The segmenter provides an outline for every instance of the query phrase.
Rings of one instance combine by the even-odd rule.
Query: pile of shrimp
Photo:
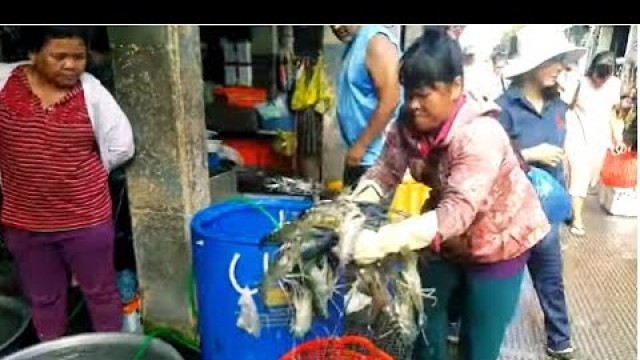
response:
[[[367,229],[376,231],[389,222],[388,209],[377,205],[366,205],[354,203],[344,196],[335,200],[319,202],[297,220],[285,225],[265,239],[267,243],[278,244],[279,249],[262,281],[261,290],[263,294],[275,285],[287,294],[293,315],[290,325],[291,333],[297,337],[304,337],[309,331],[315,317],[329,318],[329,305],[337,305],[336,298],[342,298],[340,313],[348,317],[352,314],[366,314],[372,325],[379,316],[392,321],[382,336],[400,337],[409,343],[414,341],[424,323],[424,301],[429,298],[434,302],[433,291],[422,289],[418,268],[418,254],[412,253],[391,255],[373,265],[359,266],[352,261],[355,242],[361,231]],[[400,219],[394,215],[394,220]]]

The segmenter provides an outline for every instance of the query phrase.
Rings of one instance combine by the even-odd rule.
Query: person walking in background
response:
[[[585,49],[572,47],[561,32],[539,30],[534,28],[524,28],[517,35],[517,45],[516,58],[512,59],[504,70],[505,76],[511,80],[510,88],[496,101],[502,109],[499,119],[509,135],[515,147],[519,149],[525,161],[548,172],[561,184],[565,184],[564,160],[565,120],[568,106],[560,97],[557,80],[567,63],[577,62],[585,53]],[[553,223],[548,235],[532,249],[528,266],[535,289],[544,314],[547,343],[547,354],[555,359],[572,359],[574,351],[571,344],[571,335],[563,281],[563,264],[560,243],[560,223]]]
[[[398,65],[401,52],[399,41],[391,29],[382,25],[353,26],[343,25],[335,25],[330,27],[338,39],[347,45],[337,83],[337,116],[343,140],[348,147],[344,175],[345,186],[350,186],[356,183],[360,177],[376,160],[381,153],[384,140],[384,132],[391,121],[396,118],[401,98],[401,88],[398,78]]]
[[[33,324],[41,341],[51,340],[65,335],[67,324],[67,293],[71,274],[75,275],[88,306],[94,330],[102,332],[122,331],[122,306],[116,284],[114,264],[114,231],[111,202],[107,180],[109,172],[126,163],[134,154],[133,134],[129,121],[114,99],[95,77],[85,72],[87,62],[88,36],[86,27],[52,27],[24,27],[25,39],[29,45],[30,61],[0,65],[0,179],[3,195],[1,219],[5,241],[16,262],[25,295],[30,304]]]
[[[567,129],[569,138],[566,147],[570,169],[570,178],[569,191],[572,197],[573,217],[570,230],[574,236],[585,236],[585,228],[583,218],[584,202],[590,187],[597,185],[601,169],[608,149],[613,149],[616,144],[613,128],[616,115],[615,111],[620,101],[621,81],[614,75],[615,65],[615,53],[607,51],[596,55],[590,65],[585,76],[580,80],[572,106],[574,121],[570,122]]]

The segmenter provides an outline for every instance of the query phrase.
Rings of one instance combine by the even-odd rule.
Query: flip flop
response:
[[[585,231],[584,227],[579,227],[572,225],[570,228],[570,233],[575,236],[580,237],[582,237],[586,235],[586,231]]]

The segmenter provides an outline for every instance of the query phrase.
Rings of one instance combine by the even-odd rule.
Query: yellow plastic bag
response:
[[[334,100],[334,96],[326,75],[324,67],[324,61],[323,57],[319,57],[311,73],[310,78],[304,67],[308,65],[303,65],[302,75],[298,77],[292,97],[291,106],[294,111],[298,111],[313,107],[315,111],[321,114],[326,113],[333,104]]]

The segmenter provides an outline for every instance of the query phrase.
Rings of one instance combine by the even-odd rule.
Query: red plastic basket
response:
[[[600,174],[602,184],[609,187],[626,188],[634,188],[637,184],[637,153],[633,152],[625,152],[618,154],[608,150],[607,156],[605,160]]]
[[[364,337],[356,336],[346,336],[338,338],[321,338],[312,340],[302,344],[285,354],[280,360],[394,360],[392,357],[376,347],[373,343]]]

